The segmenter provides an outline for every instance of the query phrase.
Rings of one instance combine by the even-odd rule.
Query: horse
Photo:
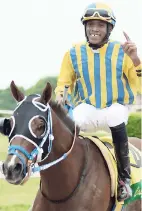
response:
[[[111,181],[107,165],[100,151],[94,143],[87,138],[83,138],[79,136],[80,129],[68,115],[64,107],[51,99],[52,93],[52,88],[48,81],[41,95],[33,94],[26,97],[24,95],[18,88],[13,80],[10,85],[12,94],[18,104],[14,111],[9,123],[10,127],[9,140],[10,145],[6,159],[4,162],[2,167],[5,178],[8,182],[14,185],[20,185],[25,183],[30,177],[33,172],[40,171],[40,185],[32,206],[30,210],[35,211],[88,211],[111,211],[114,205],[115,198],[111,196]],[[141,206],[140,201],[136,201],[124,208],[125,211],[141,211]]]

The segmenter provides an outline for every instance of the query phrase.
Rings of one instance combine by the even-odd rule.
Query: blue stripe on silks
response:
[[[76,52],[75,48],[73,48],[70,50],[70,54],[73,66],[75,72],[77,76],[81,76],[80,75],[78,67],[77,60]],[[78,83],[78,90],[80,94],[81,99],[84,100],[85,99],[82,85],[80,81],[78,79],[77,85]]]
[[[112,54],[114,47],[115,43],[109,43],[108,47],[107,48],[105,60],[106,72],[106,85],[107,95],[107,99],[106,106],[110,106],[112,103],[113,94],[112,89],[112,71],[111,60]]]
[[[98,53],[94,53],[94,70],[95,86],[95,94],[96,104],[96,108],[101,108],[101,85],[100,70],[100,55]]]
[[[124,52],[122,48],[123,47],[120,47],[118,55],[116,69],[117,67],[117,83],[118,93],[118,97],[117,102],[123,104],[124,102],[124,88],[123,83],[121,78],[122,76],[122,70],[123,72],[122,67],[124,55]]]
[[[90,100],[89,99],[90,95],[91,97],[92,91],[89,75],[88,63],[88,59],[86,47],[87,46],[83,45],[81,47],[81,53],[82,67],[82,71],[83,75],[87,90],[87,94],[88,98],[86,99],[86,103],[91,104]]]
[[[126,82],[126,88],[128,92],[129,96],[129,104],[132,104],[134,101],[134,95],[130,87],[127,76],[124,74],[123,75],[123,76]]]
[[[71,95],[69,94],[68,93],[67,98],[68,102],[72,103],[71,102]]]

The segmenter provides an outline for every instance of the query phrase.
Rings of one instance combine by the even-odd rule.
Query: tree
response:
[[[34,94],[41,94],[46,85],[47,82],[50,82],[53,89],[52,96],[54,100],[55,96],[54,92],[57,82],[57,77],[46,77],[41,79],[37,82],[37,83],[28,89],[26,90],[22,87],[18,87],[19,89],[25,93],[25,95]],[[0,109],[9,110],[13,110],[16,106],[16,102],[12,96],[10,88],[6,88],[8,89],[0,90]]]

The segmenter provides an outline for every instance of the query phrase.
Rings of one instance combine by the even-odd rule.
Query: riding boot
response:
[[[123,123],[115,127],[110,127],[112,135],[114,147],[114,149],[116,157],[118,173],[118,194],[118,201],[123,201],[132,196],[132,191],[130,185],[131,178],[130,173],[131,175],[130,168],[129,150],[128,143],[128,139],[125,124]]]

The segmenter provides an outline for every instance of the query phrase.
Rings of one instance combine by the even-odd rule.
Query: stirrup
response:
[[[118,201],[123,201],[131,197],[132,197],[132,190],[129,183],[126,182],[126,184],[124,181],[120,180],[118,186],[118,198],[117,196]]]

